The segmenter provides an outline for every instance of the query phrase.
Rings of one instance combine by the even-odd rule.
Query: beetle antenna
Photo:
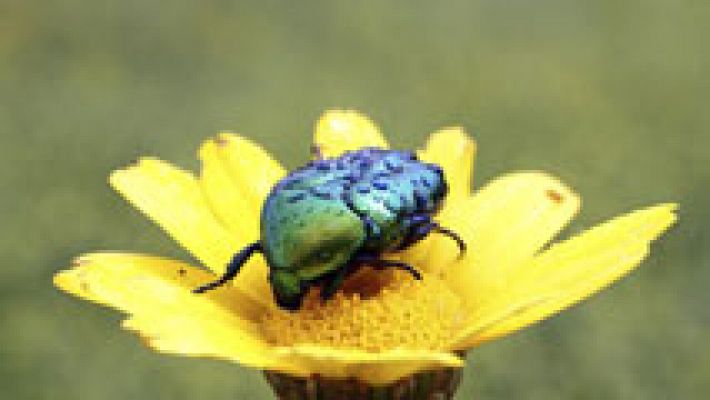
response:
[[[256,252],[263,252],[262,244],[258,241],[248,245],[239,252],[235,254],[230,262],[227,266],[225,273],[218,279],[201,286],[191,291],[194,293],[199,294],[217,288],[234,279],[240,270],[242,265]]]

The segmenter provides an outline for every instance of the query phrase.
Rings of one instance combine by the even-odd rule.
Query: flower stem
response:
[[[452,399],[460,383],[462,375],[462,368],[445,368],[436,370],[421,372],[404,378],[391,384],[383,386],[373,386],[354,379],[332,379],[315,376],[308,378],[295,377],[275,372],[265,371],[266,378],[280,400],[428,400],[432,399],[441,400]]]

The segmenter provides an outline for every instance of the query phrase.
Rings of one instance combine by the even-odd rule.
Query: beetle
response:
[[[413,152],[368,147],[343,153],[340,157],[324,158],[316,146],[313,160],[292,172],[276,183],[269,193],[261,210],[260,239],[237,252],[219,279],[194,289],[193,293],[202,293],[223,285],[235,277],[244,263],[255,253],[261,253],[265,256],[269,270],[268,278],[277,304],[283,309],[293,311],[300,309],[304,296],[312,286],[320,285],[323,302],[330,299],[349,275],[365,264],[377,269],[396,268],[406,270],[416,279],[422,279],[420,272],[407,263],[383,258],[385,254],[404,250],[434,232],[442,233],[456,241],[461,255],[466,251],[466,244],[456,233],[439,225],[432,218],[440,209],[447,194],[448,188],[443,169],[439,165],[420,161]]]

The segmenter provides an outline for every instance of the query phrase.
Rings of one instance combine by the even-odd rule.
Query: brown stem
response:
[[[354,379],[332,379],[315,376],[308,378],[301,378],[275,372],[265,371],[266,378],[280,400],[441,400],[452,399],[460,383],[462,375],[462,368],[445,368],[436,370],[417,373],[385,386],[372,386]]]

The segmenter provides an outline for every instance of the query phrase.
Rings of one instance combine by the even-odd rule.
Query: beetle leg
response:
[[[459,257],[462,257],[465,252],[466,252],[467,246],[463,239],[455,232],[447,228],[441,226],[437,223],[433,223],[434,226],[432,228],[433,230],[446,236],[454,240],[459,248]]]
[[[323,280],[323,282],[321,285],[320,297],[324,302],[332,298],[340,287],[348,274],[348,267],[340,270]]]
[[[257,241],[249,245],[244,248],[234,256],[228,265],[224,274],[218,279],[201,286],[193,290],[192,292],[198,294],[217,288],[232,280],[238,273],[242,265],[256,252],[261,252],[262,248],[261,243]]]
[[[440,233],[454,240],[459,248],[459,257],[463,256],[466,250],[466,244],[462,238],[458,234],[447,228],[443,227],[436,222],[432,221],[430,216],[426,215],[412,215],[410,219],[411,226],[408,234],[399,247],[400,250],[404,249],[414,244],[428,236],[432,231]]]
[[[421,273],[409,264],[403,262],[387,260],[383,260],[379,259],[381,260],[376,260],[369,264],[376,268],[395,268],[404,270],[408,272],[417,280],[421,280],[422,278]]]
[[[396,268],[404,270],[410,273],[415,279],[420,280],[422,279],[421,273],[410,265],[404,262],[388,260],[380,259],[375,257],[369,256],[362,256],[356,260],[360,263],[365,264],[377,269],[392,268]]]

